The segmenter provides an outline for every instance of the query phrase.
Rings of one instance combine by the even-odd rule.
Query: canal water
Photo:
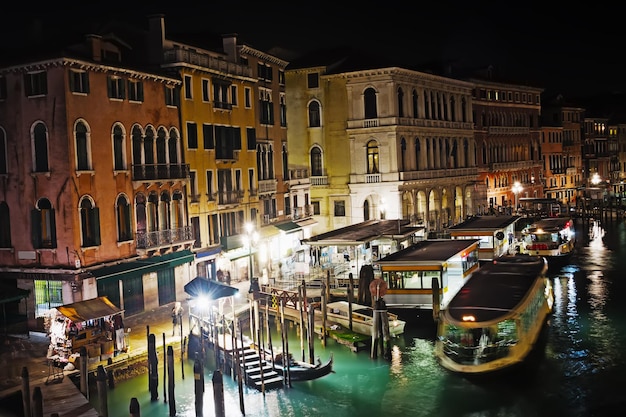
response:
[[[555,292],[555,307],[541,343],[529,362],[517,372],[478,380],[451,374],[439,366],[433,355],[435,328],[429,313],[419,317],[404,317],[408,322],[404,335],[394,340],[391,360],[371,359],[367,350],[356,353],[330,339],[325,348],[316,340],[315,353],[323,361],[333,353],[335,373],[314,381],[296,382],[291,386],[263,393],[244,387],[242,413],[237,383],[227,375],[223,375],[225,415],[300,417],[317,416],[349,417],[356,416],[502,417],[561,416],[622,416],[626,407],[626,278],[626,225],[619,221],[593,225],[577,223],[577,250],[568,264],[550,270]],[[146,374],[118,384],[108,392],[108,412],[111,417],[128,416],[131,398],[138,398],[142,416],[170,416],[170,403],[163,400],[162,361],[159,362],[159,401],[151,401]],[[196,416],[195,406],[193,364],[175,359],[175,416]],[[203,416],[215,416],[212,379],[214,370],[205,368],[205,386]],[[289,349],[297,358],[302,356],[299,337],[294,329],[290,332]],[[97,393],[92,393],[91,402],[99,409]],[[280,343],[279,335],[272,335],[272,341]]]

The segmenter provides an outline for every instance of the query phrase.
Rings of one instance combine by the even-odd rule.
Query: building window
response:
[[[419,97],[416,91],[413,91],[412,96],[412,102],[413,118],[418,118],[419,116]]]
[[[118,238],[118,242],[122,242],[132,240],[131,217],[131,213],[130,206],[128,198],[124,195],[119,195],[116,202],[117,232]]]
[[[215,149],[215,147],[214,128],[212,124],[203,124],[202,129],[203,127],[203,139],[204,149],[206,150]]]
[[[365,119],[373,119],[378,117],[377,114],[376,91],[372,88],[367,88],[364,93],[364,113]]]
[[[37,203],[31,214],[32,226],[32,239],[33,247],[36,249],[49,248],[47,249],[56,248],[56,237],[55,212],[49,200],[45,198],[41,198]]]
[[[118,77],[108,76],[107,81],[107,85],[108,97],[112,99],[117,99],[121,100],[125,99],[125,84],[123,79]]]
[[[211,170],[207,170],[206,173],[206,183],[208,200],[213,202],[214,198],[214,188],[213,171]]]
[[[307,75],[307,88],[318,88],[319,86],[319,74],[317,73],[310,73],[308,74]]]
[[[345,217],[345,201],[343,200],[337,200],[335,201],[334,202],[334,216],[337,217]]]
[[[128,82],[128,96],[130,101],[140,102],[144,102],[144,96],[143,85],[142,81],[130,80]]]
[[[6,134],[3,128],[0,127],[0,175],[4,175],[8,174],[8,152]]]
[[[47,73],[44,71],[36,72],[25,74],[25,81],[24,79],[26,96],[29,97],[35,96],[46,95],[47,93]]]
[[[122,126],[117,124],[113,127],[112,138],[113,143],[114,165],[114,170],[117,171],[126,170],[126,160],[125,137],[124,132]]]
[[[245,87],[244,90],[244,104],[245,108],[251,108],[252,104],[252,96],[251,98],[252,91],[249,87]]]
[[[70,70],[69,75],[69,79],[70,91],[76,93],[82,93],[86,94],[89,93],[89,73],[85,71]]]
[[[202,101],[205,102],[209,102],[210,100],[210,84],[208,79],[203,79],[201,80],[202,90]]]
[[[282,171],[283,179],[286,181],[290,179],[289,177],[288,162],[288,156],[287,147],[284,143],[282,149]]]
[[[191,149],[196,149],[198,148],[197,127],[196,123],[192,122],[187,122],[187,132],[188,148]]]
[[[286,127],[287,125],[286,112],[286,98],[284,94],[280,94],[280,126],[282,127]]]
[[[3,201],[4,202],[0,202],[0,248],[9,248],[12,246],[11,239],[11,224],[10,217],[9,208],[7,203]]]
[[[318,201],[312,201],[311,203],[313,211],[313,215],[320,215],[321,211],[320,210],[320,202]]]
[[[379,173],[379,151],[378,146],[376,142],[372,140],[368,142],[367,147],[367,174],[374,174]]]
[[[285,85],[285,74],[284,70],[278,70],[278,79],[279,85]]]
[[[400,117],[404,117],[404,93],[402,88],[398,88],[397,92],[398,112],[398,116]]]
[[[178,107],[180,104],[180,93],[179,89],[173,86],[167,86],[167,84],[164,88],[165,98],[165,102],[166,106]]]
[[[39,122],[33,127],[32,133],[32,137],[34,153],[33,158],[33,164],[34,172],[49,172],[48,149],[48,134],[46,126],[43,123]]]
[[[76,169],[79,171],[86,171],[91,169],[91,157],[90,134],[84,122],[80,121],[76,123],[74,132],[76,148]]]
[[[96,207],[91,199],[86,196],[81,199],[79,212],[80,212],[82,242],[81,247],[91,247],[100,245],[99,209]]]
[[[260,123],[270,125],[274,124],[274,111],[271,93],[271,91],[266,89],[261,89],[259,92]]]
[[[231,85],[231,102],[232,106],[237,106],[238,104],[238,92],[237,85]]]
[[[184,75],[184,81],[185,99],[191,100],[192,98],[192,77],[188,75]]]
[[[35,318],[49,316],[52,309],[63,305],[63,293],[62,289],[63,281],[43,280],[34,280],[35,298]]]
[[[311,101],[309,104],[308,109],[309,127],[321,127],[320,105],[318,101]]]
[[[189,174],[190,181],[189,182],[189,190],[190,194],[189,196],[190,202],[194,203],[198,203],[199,201],[199,196],[197,186],[197,175],[196,171],[190,171]]]
[[[311,169],[311,176],[322,176],[323,174],[322,157],[322,153],[320,148],[316,146],[312,148],[310,155]]]
[[[213,83],[213,94],[214,98],[213,100],[213,104],[215,108],[226,109],[230,109],[231,107],[228,98],[230,87],[230,83],[221,82],[214,80]]]
[[[251,127],[247,128],[246,127],[247,145],[247,150],[255,150],[256,148],[256,132],[255,128],[249,128]]]

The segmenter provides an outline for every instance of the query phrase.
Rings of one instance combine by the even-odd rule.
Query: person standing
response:
[[[182,320],[183,310],[181,303],[177,301],[174,306],[172,310],[172,317],[173,329],[172,336],[174,336],[178,327],[182,324]],[[181,337],[182,335],[182,329],[181,331]]]
[[[126,345],[123,320],[121,314],[117,314],[113,316],[113,326],[115,334],[115,340],[116,350],[119,352],[126,352]]]

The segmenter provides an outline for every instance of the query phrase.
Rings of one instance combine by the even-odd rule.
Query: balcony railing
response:
[[[136,245],[138,249],[148,249],[171,245],[192,241],[194,239],[192,226],[184,226],[184,227],[159,231],[145,232],[137,232],[136,239]]]
[[[177,48],[164,51],[163,57],[165,63],[183,62],[200,66],[206,68],[213,69],[224,73],[242,76],[252,77],[253,73],[251,67],[224,60],[205,53]]]
[[[140,164],[138,165],[132,165],[132,179],[135,181],[156,180],[179,179],[186,179],[189,175],[189,164]]]
[[[240,203],[243,198],[244,191],[240,190],[233,190],[229,191],[218,192],[218,204],[221,205],[236,204]]]

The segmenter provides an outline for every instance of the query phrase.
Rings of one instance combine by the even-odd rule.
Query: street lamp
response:
[[[518,197],[519,193],[523,191],[523,188],[520,182],[518,181],[516,181],[513,185],[512,190],[514,194],[515,198],[515,212],[519,211],[518,210]]]
[[[591,179],[591,182],[593,186],[597,186],[601,181],[601,178],[597,172],[595,173],[594,173]]]
[[[253,244],[258,241],[258,233],[255,231],[254,224],[250,222],[245,224],[245,228],[247,239],[246,238],[249,251],[249,270],[248,279],[252,281],[253,271],[252,250]]]

